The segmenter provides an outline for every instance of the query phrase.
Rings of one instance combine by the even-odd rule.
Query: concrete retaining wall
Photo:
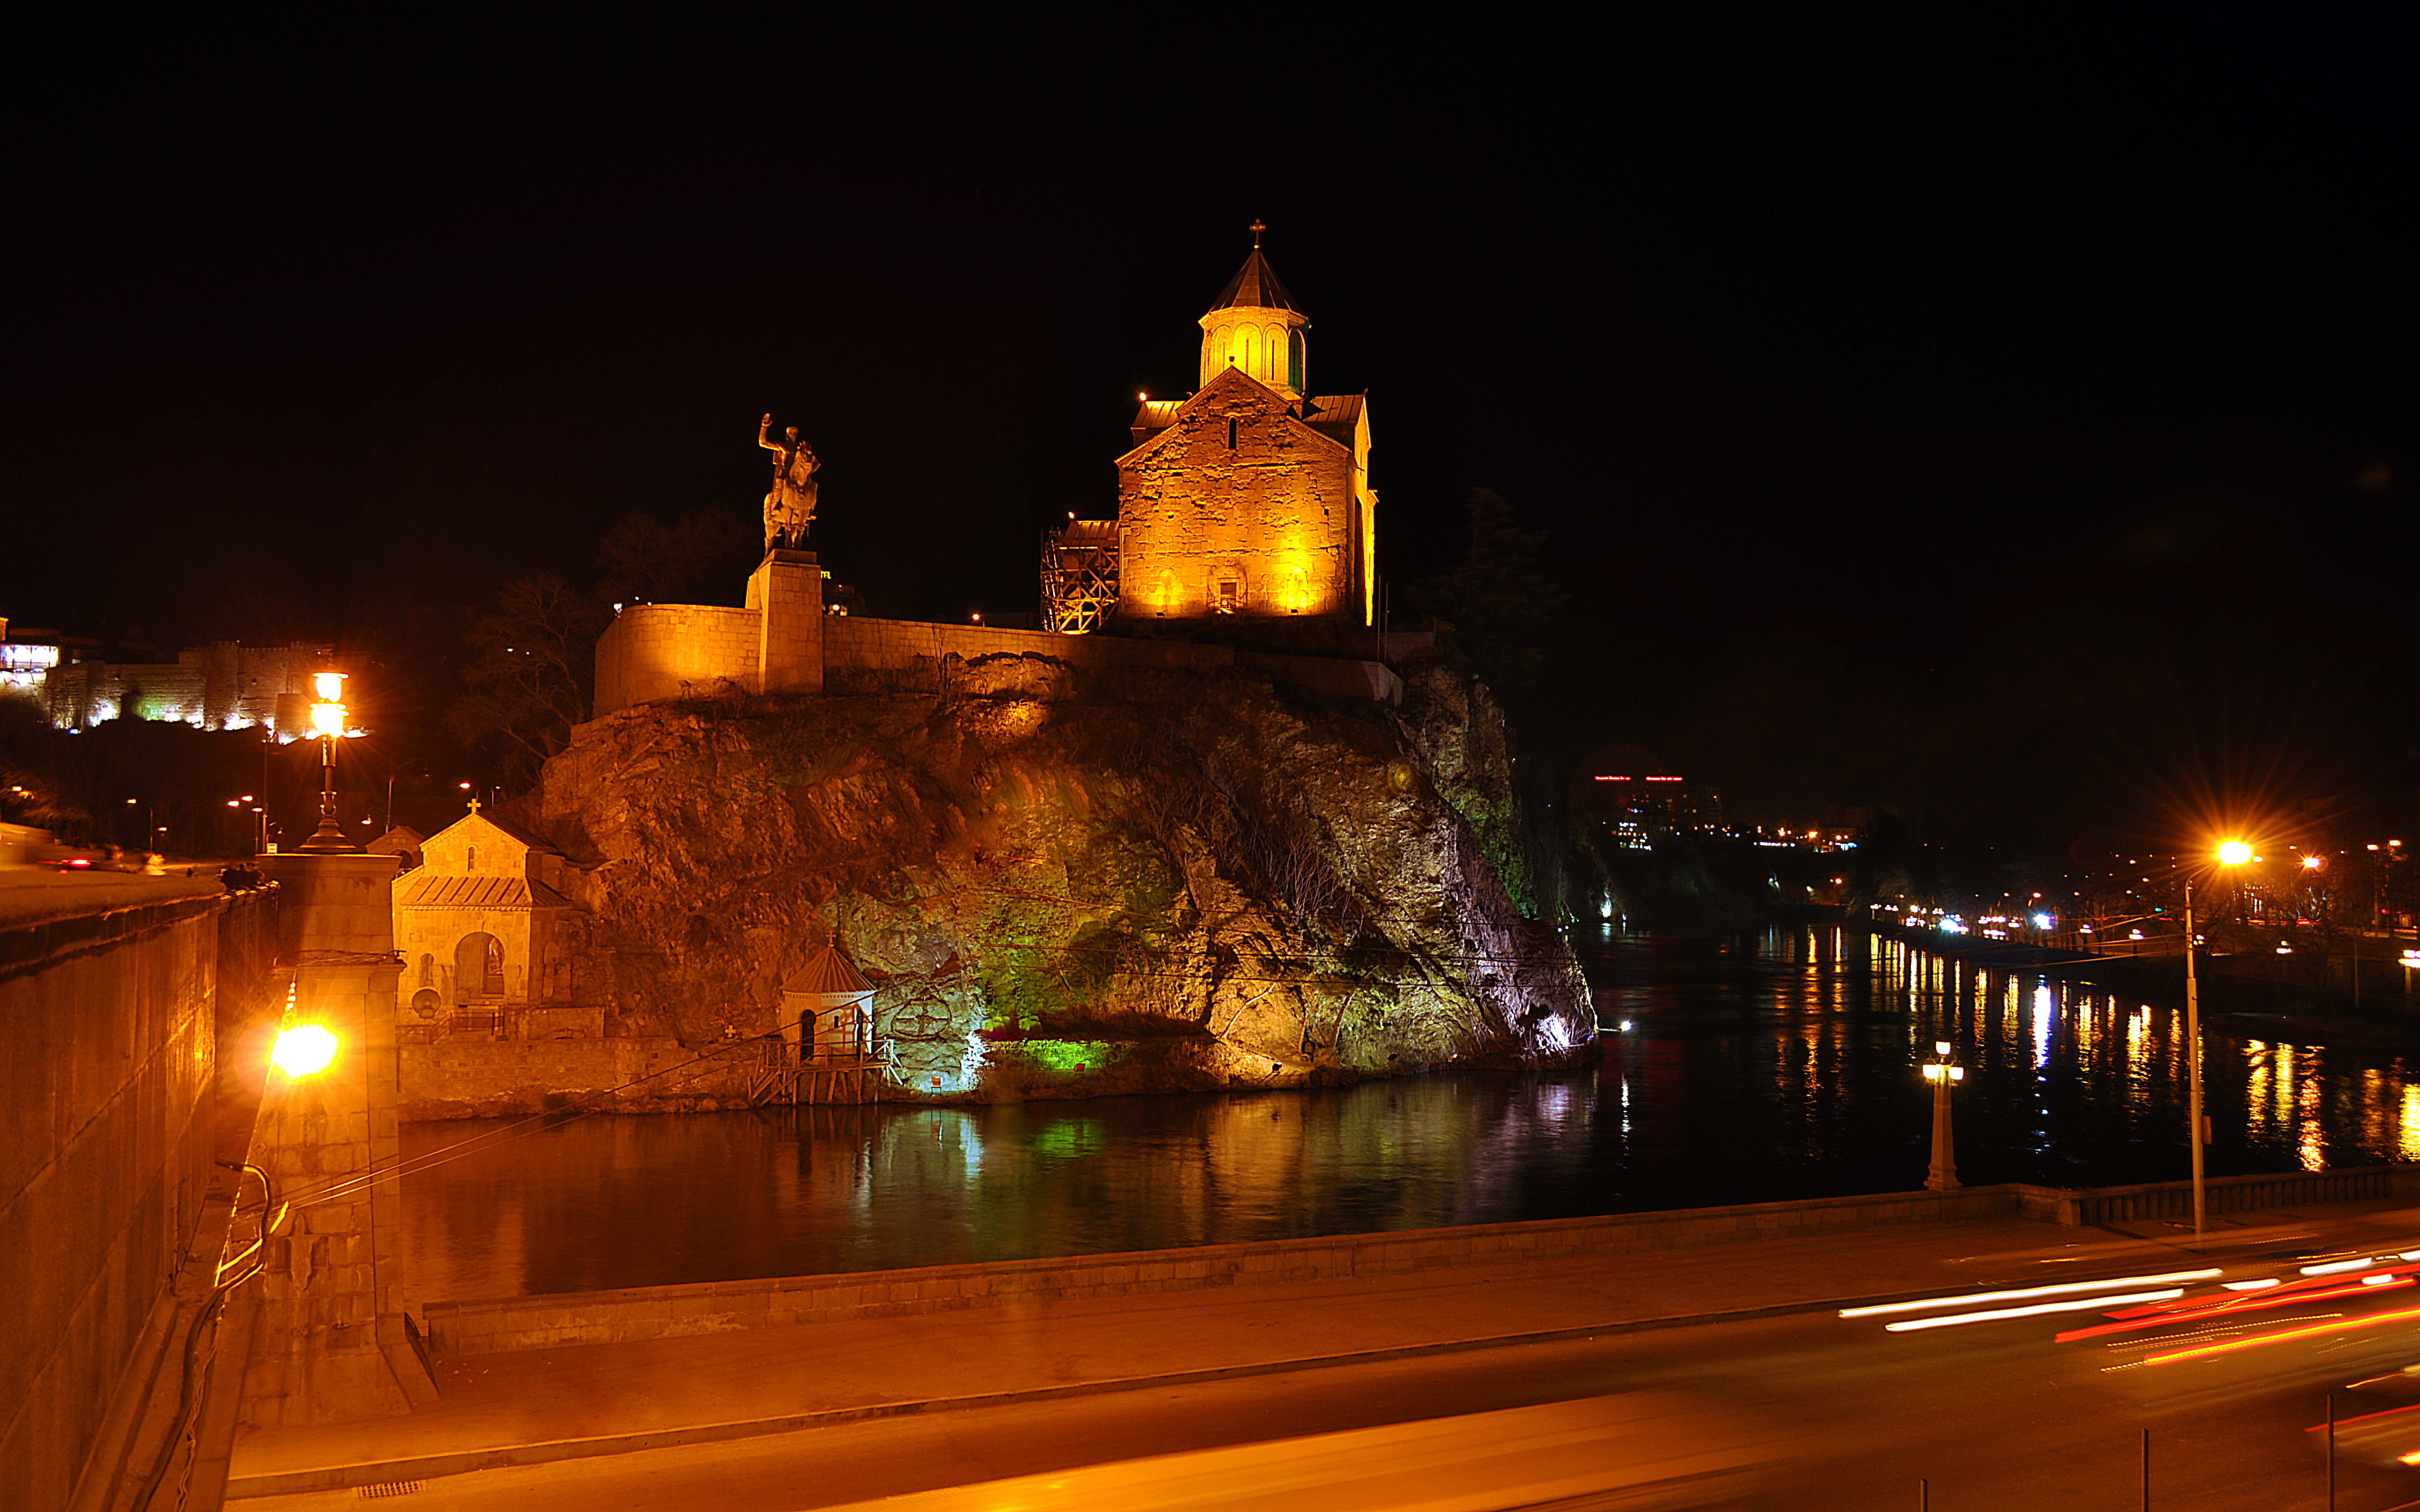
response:
[[[1945,1194],[1913,1193],[1384,1233],[1280,1240],[1149,1252],[1022,1260],[426,1304],[426,1328],[433,1347],[454,1355],[663,1337],[869,1318],[1051,1303],[1098,1297],[1405,1273],[1478,1263],[1704,1246],[1901,1223],[2016,1214],[2020,1196],[2013,1187],[1989,1187]]]

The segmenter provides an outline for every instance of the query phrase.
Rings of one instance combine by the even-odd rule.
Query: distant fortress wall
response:
[[[751,580],[749,608],[680,605],[636,606],[622,611],[597,644],[596,717],[644,702],[725,691],[854,691],[916,677],[953,655],[967,659],[1000,654],[1041,656],[1089,671],[1115,667],[1197,671],[1249,666],[1290,685],[1331,695],[1399,702],[1403,685],[1394,671],[1380,661],[1261,652],[1205,641],[1147,640],[826,614],[820,600],[820,576],[807,553],[778,552]],[[1431,635],[1397,633],[1388,636],[1388,652],[1395,656],[1428,647]]]
[[[298,641],[285,646],[250,646],[232,641],[216,641],[182,651],[175,663],[116,663],[78,661],[49,668],[39,691],[48,717],[56,728],[77,729],[121,717],[184,723],[214,731],[274,725],[284,734],[308,733],[307,717],[299,699],[310,691],[312,672],[325,663],[328,648]]]

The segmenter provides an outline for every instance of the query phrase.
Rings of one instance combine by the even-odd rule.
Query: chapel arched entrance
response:
[[[458,944],[455,954],[456,1006],[501,1000],[505,994],[503,947],[497,937],[483,931],[465,935]]]

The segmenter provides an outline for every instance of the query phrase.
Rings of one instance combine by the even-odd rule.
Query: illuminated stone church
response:
[[[1252,252],[1201,321],[1200,387],[1184,400],[1142,400],[1119,468],[1117,517],[1070,520],[1043,539],[1040,628],[880,620],[824,605],[819,559],[796,540],[769,542],[741,606],[639,604],[623,608],[597,644],[595,716],[662,700],[726,693],[859,692],[939,683],[943,662],[1005,654],[1038,656],[1082,667],[1137,666],[1209,671],[1247,664],[1284,683],[1328,694],[1396,702],[1403,685],[1387,662],[1430,642],[1428,632],[1365,633],[1376,621],[1375,496],[1368,485],[1370,437],[1364,395],[1315,395],[1308,382],[1307,318],[1279,281],[1259,246],[1257,223]]]
[[[1305,619],[1368,626],[1375,616],[1375,495],[1368,484],[1370,436],[1364,395],[1314,395],[1308,379],[1307,319],[1260,250],[1255,224],[1255,247],[1202,317],[1199,389],[1184,400],[1143,400],[1132,424],[1133,447],[1118,459],[1119,491],[1116,521],[1073,520],[1045,547],[1045,601],[1050,627],[1064,633],[1095,629],[1110,611],[1131,627],[1166,621]]]

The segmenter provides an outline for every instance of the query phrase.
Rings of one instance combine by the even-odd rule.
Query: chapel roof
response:
[[[572,906],[566,898],[548,887],[517,875],[453,875],[421,872],[404,880],[397,907],[453,907],[492,909]]]
[[[1307,403],[1308,415],[1299,417],[1313,430],[1351,449],[1355,442],[1356,429],[1367,401],[1364,394],[1310,396]],[[1184,401],[1156,399],[1142,402],[1131,424],[1133,445],[1138,448],[1173,424]]]
[[[876,988],[837,948],[827,946],[809,960],[801,969],[783,981],[782,989],[784,993],[833,995],[856,995],[872,993]]]
[[[1213,310],[1233,307],[1259,307],[1299,312],[1256,244],[1246,261],[1211,306]]]
[[[495,829],[510,840],[530,850],[547,854],[556,854],[556,848],[543,839],[513,824],[499,818],[490,810],[483,809],[464,815],[438,833],[441,837],[449,834],[474,819]]]

